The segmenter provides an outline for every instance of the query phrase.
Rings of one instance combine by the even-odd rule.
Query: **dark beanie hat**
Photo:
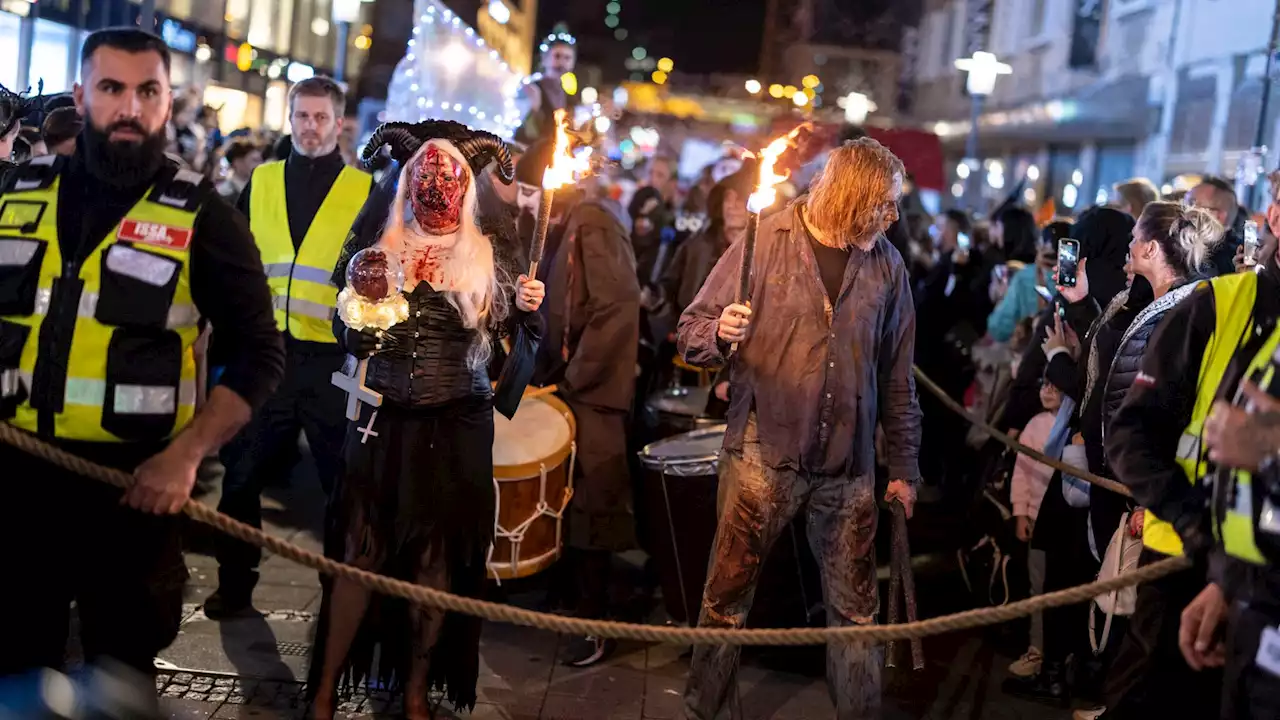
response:
[[[554,141],[549,138],[532,143],[516,163],[515,170],[515,178],[517,182],[529,185],[541,186],[544,171],[550,165],[554,150]]]

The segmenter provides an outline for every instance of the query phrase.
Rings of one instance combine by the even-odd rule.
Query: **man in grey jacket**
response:
[[[884,237],[884,230],[896,219],[904,172],[901,162],[878,142],[864,138],[836,148],[810,195],[760,222],[749,306],[733,302],[744,245],[731,245],[679,322],[678,343],[686,362],[707,368],[730,364],[731,401],[720,469],[722,506],[699,623],[703,627],[741,627],[746,619],[764,558],[784,528],[807,505],[807,536],[822,572],[829,625],[874,624],[878,609],[874,545],[877,517],[874,438],[877,422],[884,424],[891,478],[885,500],[901,502],[910,517],[919,475],[917,460],[921,419],[912,372],[915,318],[907,271],[900,255]],[[828,646],[827,680],[840,720],[879,716],[881,648],[859,643]],[[732,687],[738,661],[737,647],[701,646],[695,649],[685,699],[686,716],[706,720],[715,717]]]

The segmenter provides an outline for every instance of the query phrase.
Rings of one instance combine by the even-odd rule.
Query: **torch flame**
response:
[[[796,139],[802,130],[810,129],[810,125],[806,123],[798,126],[787,134],[774,140],[761,151],[759,159],[759,179],[755,190],[748,198],[747,207],[750,213],[758,214],[776,201],[777,193],[775,186],[787,179],[790,175],[779,175],[774,172],[775,163],[784,151],[796,145]]]
[[[568,131],[567,114],[564,109],[557,109],[554,114],[556,124],[555,145],[550,165],[545,169],[542,182],[543,189],[553,191],[565,185],[573,184],[580,177],[588,173],[590,169],[591,147],[580,148],[576,153],[572,150],[571,139]]]

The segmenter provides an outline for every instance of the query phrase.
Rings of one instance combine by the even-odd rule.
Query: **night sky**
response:
[[[591,36],[599,42],[616,43],[623,54],[638,45],[644,46],[652,57],[671,56],[678,71],[700,74],[716,72],[754,73],[758,65],[766,4],[765,0],[617,0],[621,5],[620,26],[628,30],[628,37],[622,41],[614,40],[612,29],[605,26],[607,0],[541,0],[539,10],[539,35],[545,35],[556,22],[567,22],[570,32],[581,39]],[[600,63],[607,58],[593,56],[592,47],[600,47],[595,41],[582,47],[583,63]]]

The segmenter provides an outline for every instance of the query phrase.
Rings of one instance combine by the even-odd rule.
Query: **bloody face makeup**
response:
[[[424,232],[431,235],[446,235],[455,232],[459,227],[464,197],[469,185],[470,177],[462,164],[436,145],[429,145],[424,153],[420,156],[412,175],[411,208],[417,222]]]

